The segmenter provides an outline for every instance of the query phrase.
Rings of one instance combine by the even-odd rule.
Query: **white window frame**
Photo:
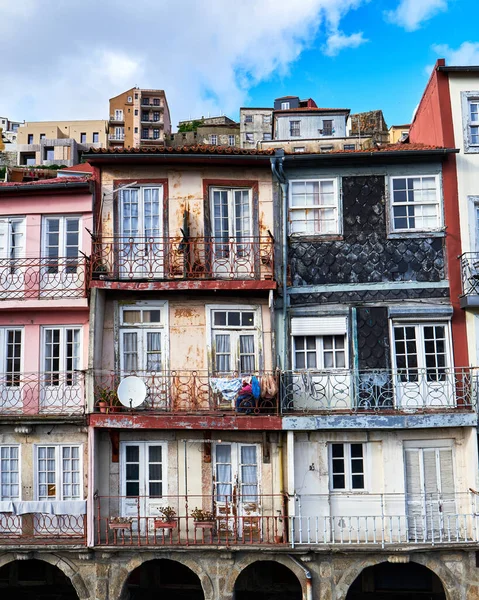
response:
[[[210,134],[210,144],[213,145],[217,145],[218,141],[218,138],[216,134]]]
[[[0,447],[0,501],[21,501],[22,497],[22,477],[21,444],[1,444]],[[5,484],[2,482],[3,478],[3,460],[9,460],[9,467],[11,460],[18,460],[18,481],[17,484],[11,484],[11,474],[16,471],[5,471],[10,474],[10,482]],[[18,496],[3,496],[3,485],[7,485],[11,487],[13,485],[18,485]],[[11,449],[16,448],[17,450],[17,459],[12,459],[10,455],[7,459],[2,458],[2,449],[8,448],[11,454]]]
[[[47,230],[47,223],[51,220],[59,220],[59,230],[58,259],[65,259],[67,256],[66,252],[67,244],[67,222],[71,220],[78,220],[78,249],[76,257],[69,257],[69,259],[74,260],[79,258],[82,247],[82,215],[68,215],[52,215],[44,216],[42,220],[42,256],[48,259],[47,246],[48,239]]]
[[[115,120],[118,121],[122,121],[124,118],[123,110],[121,109],[115,109]]]
[[[328,455],[329,471],[330,475],[329,480],[329,488],[331,492],[349,492],[353,493],[357,492],[361,493],[367,491],[367,445],[365,442],[357,441],[344,442],[339,441],[328,443]],[[345,488],[334,487],[333,478],[334,474],[333,469],[333,453],[332,449],[335,444],[343,446],[344,450]],[[362,473],[355,473],[355,475],[363,475],[363,487],[353,487],[352,482],[352,461],[356,459],[351,457],[351,445],[362,445],[362,463],[363,468]]]
[[[163,440],[153,441],[144,441],[129,440],[120,442],[120,495],[124,498],[135,498],[135,496],[126,496],[126,485],[127,481],[126,476],[126,448],[129,446],[139,446],[139,484],[143,478],[145,486],[149,483],[149,476],[147,472],[148,463],[148,456],[144,456],[150,446],[161,446],[162,450],[162,478],[161,482],[162,486],[162,495],[158,497],[148,495],[149,490],[145,489],[142,494],[141,484],[139,487],[140,496],[146,498],[163,498],[168,497],[168,442]],[[141,471],[143,466],[143,474]]]
[[[301,137],[301,120],[299,119],[289,120],[289,133],[290,137],[298,138]],[[293,129],[297,129],[298,133],[293,133]]]
[[[320,236],[337,235],[341,234],[342,229],[341,224],[342,219],[341,210],[339,182],[337,177],[333,178],[307,179],[290,180],[289,191],[289,205],[288,209],[289,231],[290,235],[303,235]],[[333,231],[327,232],[292,231],[293,227],[292,213],[295,211],[313,210],[317,210],[321,211],[327,209],[332,209],[336,211],[336,225]],[[321,182],[332,182],[335,202],[332,204],[299,205],[293,207],[293,188],[295,183],[317,183],[321,190]],[[320,219],[319,223],[323,222]]]
[[[244,123],[246,124],[253,123],[253,115],[251,114],[245,114],[245,118]]]
[[[294,147],[293,149],[294,153],[304,153],[305,151],[305,147],[303,146],[299,147]]]
[[[320,335],[308,334],[310,335],[300,334],[292,335],[292,346],[293,370],[297,371],[316,370],[336,371],[341,370],[348,369],[348,341],[347,334],[340,334],[327,333]],[[307,349],[301,350],[296,350],[296,339],[299,338],[306,340],[307,337],[313,337],[315,340],[315,345],[316,367],[307,367],[307,354],[313,352],[312,348],[309,352]],[[333,352],[334,362],[336,362],[336,355],[339,351],[344,353],[344,366],[338,366],[326,367],[324,363],[324,356],[326,352]],[[305,357],[305,366],[301,368],[296,365],[296,354],[300,352],[304,353]],[[324,337],[333,337],[333,349],[324,349]],[[340,349],[335,347],[335,337],[344,337],[344,347]]]
[[[248,143],[254,143],[254,135],[255,134],[246,132],[245,135],[245,142]]]
[[[451,327],[451,322],[445,319],[429,320],[390,319],[390,333],[392,361],[395,370],[407,371],[416,369],[420,373],[426,373],[426,369],[434,369],[434,367],[427,367],[424,340],[424,327],[430,327],[443,326],[445,329],[445,351],[446,363],[444,367],[436,367],[438,370],[443,368],[446,373],[454,366]],[[410,366],[406,368],[397,366],[396,340],[395,331],[395,327],[414,327],[416,331],[416,346],[418,362],[417,367]],[[419,375],[418,375],[420,381],[426,377]],[[405,347],[407,350],[407,343]]]
[[[230,351],[232,372],[239,372],[240,361],[239,348],[239,336],[242,334],[246,335],[250,334],[254,335],[255,353],[255,371],[261,370],[263,362],[262,351],[263,347],[262,332],[262,320],[261,307],[252,305],[206,305],[207,347],[207,351],[210,358],[210,372],[215,373],[216,371],[215,333],[221,334],[226,333],[233,334],[233,338],[237,338],[238,350],[238,355],[235,356],[236,349],[231,342]],[[254,315],[254,324],[251,326],[232,326],[214,325],[214,314],[217,312],[252,312]]]
[[[81,371],[83,362],[83,327],[78,324],[70,324],[68,325],[45,325],[41,326],[41,358],[42,372],[50,374],[55,373],[61,374],[70,373],[75,373],[75,371]],[[58,371],[47,371],[46,366],[46,332],[49,330],[60,330],[60,350],[59,359],[60,367]],[[68,330],[78,330],[79,334],[78,357],[78,368],[70,370],[66,370],[66,362],[67,358],[66,351],[67,340],[66,338]]]
[[[289,110],[290,108],[290,102],[288,101],[284,102],[281,102],[281,110]]]
[[[169,366],[169,339],[168,316],[168,305],[167,301],[162,302],[144,301],[120,306],[119,313],[118,327],[119,331],[119,362],[121,371],[126,373],[124,362],[124,345],[123,332],[137,333],[138,349],[138,367],[137,371],[147,371],[146,366],[146,352],[142,352],[146,344],[147,334],[150,332],[161,333],[161,339],[162,371],[168,370]],[[145,322],[133,323],[125,323],[123,315],[127,311],[156,311],[160,311],[160,322],[156,323]],[[144,365],[140,364],[143,359]]]
[[[464,147],[464,153],[479,153],[479,140],[477,143],[473,143],[472,138],[472,134],[471,127],[477,127],[477,135],[479,135],[479,113],[478,116],[478,121],[471,121],[471,104],[477,104],[479,110],[479,90],[477,91],[465,91],[461,92],[462,116]]]
[[[263,125],[270,125],[271,123],[271,115],[263,115]]]
[[[417,174],[396,175],[389,178],[390,216],[390,229],[391,233],[401,233],[439,231],[443,228],[443,211],[442,190],[441,179],[438,173],[423,173]],[[408,179],[418,179],[422,179],[434,178],[435,182],[436,197],[434,201],[418,202],[394,202],[394,191],[393,186],[395,180],[402,179],[406,179],[406,187]],[[417,207],[422,206],[437,206],[437,218],[436,225],[429,228],[419,227],[409,228],[411,227],[399,228],[395,228],[394,206],[413,206]],[[407,216],[399,218],[409,218]]]
[[[26,249],[26,218],[23,216],[1,216],[0,218],[0,259],[4,260],[7,259],[13,260],[25,257]],[[16,234],[20,235],[23,243],[18,246],[12,246],[12,237],[13,233],[12,228],[13,223],[20,225],[19,230]],[[5,237],[4,241],[1,239],[4,235]]]
[[[8,358],[7,348],[8,344],[8,332],[20,332],[21,337],[20,342],[20,368],[18,372],[19,377],[23,371],[24,357],[24,328],[20,326],[0,326],[0,373],[2,374],[3,384],[6,385],[9,374],[13,376],[18,373],[15,371],[7,371],[6,367]],[[17,387],[20,387],[20,380]]]
[[[229,146],[235,146],[236,142],[235,139],[235,135],[230,134],[229,136],[228,134],[228,142]]]
[[[272,134],[270,133],[263,133],[263,141],[272,141]]]
[[[61,444],[53,444],[34,444],[34,496],[36,501],[40,501],[39,460],[39,448],[55,448],[55,454],[54,458],[55,462],[55,497],[51,496],[41,499],[44,501],[64,501],[63,487],[64,483],[63,458],[63,448],[78,448],[79,470],[79,491],[78,498],[67,498],[71,501],[84,500],[83,479],[84,475],[83,470],[83,443]]]

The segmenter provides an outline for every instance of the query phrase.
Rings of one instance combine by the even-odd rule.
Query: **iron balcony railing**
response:
[[[143,496],[97,496],[95,500],[95,546],[174,546],[219,545],[224,546],[265,544],[263,545],[286,544],[288,537],[288,521],[285,517],[286,503],[283,495],[259,495],[254,492],[248,496],[215,494],[210,496],[202,495],[147,497]],[[167,519],[162,512],[167,507],[173,513]],[[195,509],[201,509],[201,521],[193,513]]]
[[[86,545],[87,541],[86,534],[86,515],[56,515],[40,513],[32,513],[20,515],[4,512],[0,512],[0,545],[11,545],[17,547],[24,545]]]
[[[84,373],[79,371],[59,372],[37,372],[31,373],[13,371],[0,374],[0,416],[13,415],[21,415],[30,416],[38,414],[47,415],[62,415],[66,416],[83,414],[85,409],[85,378]]]
[[[283,413],[294,412],[317,413],[354,412],[393,412],[461,410],[476,410],[479,390],[479,369],[468,367],[458,368],[432,367],[428,368],[358,370],[341,369],[327,370],[283,371],[280,376],[280,387],[281,405]]]
[[[120,115],[110,115],[110,122],[115,122],[120,123],[124,122],[124,117],[123,115],[119,116]]]
[[[166,280],[198,280],[213,279],[236,280],[260,280],[273,279],[274,271],[274,241],[272,236],[223,238],[207,237],[192,237],[185,239],[181,237],[147,237],[125,236],[104,237],[93,236],[92,277],[96,279],[125,280],[149,279]]]
[[[230,412],[231,414],[248,415],[273,415],[279,413],[279,376],[272,372],[260,372],[240,375],[236,373],[222,374],[212,374],[207,371],[170,370],[153,372],[137,371],[124,373],[97,371],[94,376],[95,412],[105,413],[128,412],[132,410],[136,412],[179,413],[201,414]],[[136,409],[129,409],[119,404],[115,391],[122,378],[130,375],[134,375],[141,378],[146,383],[147,393],[145,401]],[[253,395],[250,383],[253,376],[257,378],[259,394]]]
[[[461,255],[460,259],[461,263],[462,289],[462,293],[464,296],[473,295],[479,295],[479,252],[469,252]]]
[[[39,257],[35,258],[20,258],[0,259],[0,300],[28,300],[35,299],[82,298],[86,297],[89,271],[88,260],[84,257],[67,258],[63,257],[58,258]]]
[[[218,545],[225,546],[264,545],[346,547],[354,545],[387,548],[398,546],[432,546],[450,544],[476,544],[479,540],[479,514],[475,494],[468,493],[434,494],[400,494],[336,493],[321,495],[260,495],[253,492],[247,496],[236,495],[233,490],[232,495],[221,495],[216,492],[208,496],[98,496],[95,500],[95,546],[177,546]],[[202,521],[195,520],[194,511],[201,508]],[[167,509],[172,514],[167,519],[161,510]]]
[[[109,133],[108,138],[110,141],[124,141],[125,137],[125,135],[123,134],[110,134]]]

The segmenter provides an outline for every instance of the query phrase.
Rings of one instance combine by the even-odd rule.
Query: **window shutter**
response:
[[[420,450],[416,449],[407,449],[405,452],[406,482],[406,491],[409,496],[416,496],[421,493],[420,470]]]
[[[7,258],[7,251],[8,229],[8,223],[7,219],[0,219],[0,259]]]
[[[427,498],[436,498],[439,491],[439,483],[437,474],[436,451],[435,447],[428,449],[423,449],[424,486],[424,490]]]
[[[347,316],[332,316],[330,317],[302,317],[292,318],[291,323],[291,331],[292,335],[345,335],[347,332]]]

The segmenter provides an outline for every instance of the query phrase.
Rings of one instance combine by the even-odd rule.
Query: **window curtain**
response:
[[[252,446],[243,446],[241,449],[241,464],[242,501],[245,502],[257,502],[257,488],[258,484],[257,477],[257,466],[256,447]]]
[[[123,332],[123,362],[124,370],[128,372],[138,370],[138,341],[136,332]]]
[[[230,502],[232,495],[232,477],[231,454],[231,446],[216,446],[216,463],[217,501],[220,502]]]
[[[240,370],[241,374],[250,374],[254,372],[255,368],[255,354],[254,339],[254,335],[240,335]]]
[[[231,342],[229,334],[217,334],[215,337],[216,368],[216,371],[226,373],[231,371]]]

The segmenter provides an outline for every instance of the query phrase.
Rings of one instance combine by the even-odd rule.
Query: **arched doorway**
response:
[[[41,560],[33,560],[12,561],[0,568],[0,599],[5,600],[56,600],[78,600],[78,596],[70,580],[59,568]]]
[[[235,600],[302,600],[302,595],[301,585],[295,574],[288,568],[280,563],[273,561],[258,561],[251,564],[242,571],[238,577],[235,584]]]
[[[351,586],[345,600],[446,600],[446,595],[442,584],[438,576],[429,569],[417,563],[395,564],[385,562],[364,569]]]
[[[165,559],[155,559],[144,563],[132,571],[125,585],[125,593],[122,597],[126,600],[168,600],[204,600],[204,595],[200,579],[191,569],[176,561]]]

